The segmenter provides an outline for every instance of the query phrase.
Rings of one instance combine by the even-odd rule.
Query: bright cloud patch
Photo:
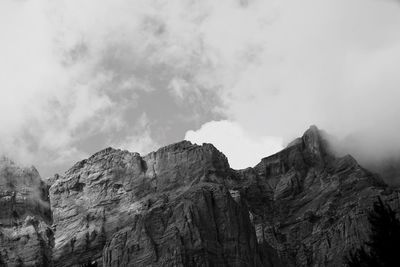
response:
[[[205,124],[197,131],[188,131],[186,134],[185,139],[198,144],[207,143],[211,143],[214,145],[227,156],[231,167],[238,169],[254,166],[264,157],[268,156],[282,149],[283,140],[281,138],[269,136],[261,137],[252,135],[235,122],[224,120],[220,121],[212,121]]]
[[[217,140],[220,145],[232,140],[233,148],[219,148],[229,155],[233,164],[235,160],[229,151],[246,147],[258,158],[270,153],[266,150],[273,142],[267,136],[282,136],[285,142],[297,136],[312,123],[340,137],[356,134],[363,154],[385,155],[390,151],[400,151],[399,131],[400,67],[400,1],[358,0],[281,0],[208,0],[196,1],[174,0],[151,0],[21,1],[2,0],[0,4],[0,59],[0,154],[5,154],[17,160],[36,165],[44,176],[63,170],[75,161],[109,145],[115,144],[123,148],[146,151],[157,145],[163,145],[182,139],[187,130],[196,128],[208,121],[225,119],[230,121],[208,123],[201,130],[187,134],[204,134],[217,126],[207,141]],[[146,114],[148,123],[146,127],[141,126],[141,114]],[[235,140],[244,140],[240,148]],[[229,134],[222,129],[229,129]]]

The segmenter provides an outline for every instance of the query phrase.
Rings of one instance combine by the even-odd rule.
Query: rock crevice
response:
[[[338,157],[332,153],[324,134],[313,125],[301,137],[296,139],[280,152],[263,159],[256,166],[242,170],[232,170],[225,156],[210,144],[196,145],[186,141],[170,145],[144,156],[112,148],[107,148],[76,164],[63,175],[57,175],[49,180],[50,188],[42,181],[34,168],[20,168],[8,160],[0,161],[0,202],[4,208],[0,210],[0,266],[84,266],[215,266],[340,266],[347,251],[359,245],[366,239],[369,229],[366,215],[378,196],[399,212],[399,192],[389,188],[378,177],[362,167],[350,156]]]

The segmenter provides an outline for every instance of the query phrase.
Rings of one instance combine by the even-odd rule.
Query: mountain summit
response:
[[[46,264],[51,261],[53,244],[51,227],[52,222],[52,218],[49,201],[48,186],[42,181],[38,172],[34,167],[26,168],[22,168],[18,166],[11,160],[5,157],[1,157],[0,162],[0,266],[35,266]]]
[[[1,237],[0,258],[3,264],[19,262],[29,266],[246,266],[340,266],[344,255],[351,249],[360,245],[368,237],[369,227],[366,214],[378,196],[398,210],[398,193],[391,190],[375,175],[362,167],[351,156],[337,157],[331,152],[324,133],[313,125],[301,137],[296,139],[280,152],[262,159],[256,166],[241,170],[231,169],[225,156],[211,144],[196,145],[186,141],[170,145],[144,156],[137,153],[108,148],[76,164],[63,175],[56,175],[48,192],[51,208],[52,220],[41,219],[42,224],[52,228],[48,232],[49,246],[38,247],[37,251],[45,251],[49,257],[38,257],[32,261],[31,250],[19,251],[19,259],[15,258],[10,250],[11,236]],[[2,225],[2,232],[13,231],[8,226]],[[21,189],[10,187],[17,195]],[[31,216],[41,218],[41,214]]]

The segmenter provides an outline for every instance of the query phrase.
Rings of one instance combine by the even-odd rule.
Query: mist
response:
[[[218,64],[229,67],[221,68],[219,77],[226,77],[224,88],[220,93],[225,105],[224,112],[232,123],[238,124],[248,133],[257,138],[268,136],[283,138],[283,146],[302,134],[309,126],[314,124],[339,140],[335,143],[338,154],[352,154],[362,165],[379,171],[381,164],[394,160],[400,152],[400,107],[398,103],[400,96],[400,31],[400,9],[397,1],[301,1],[284,1],[268,7],[259,2],[251,2],[247,8],[254,8],[253,13],[257,17],[240,20],[240,25],[234,25],[235,30],[244,27],[249,31],[243,35],[223,31],[228,25],[215,26],[214,31],[221,35],[221,39],[227,40],[228,52]],[[214,134],[200,130],[196,132],[197,138],[207,142],[206,136]],[[241,157],[253,157],[242,148]],[[228,75],[225,70],[236,70],[235,75]],[[214,135],[223,134],[215,126]],[[241,141],[235,140],[230,146],[238,145]],[[222,140],[223,146],[227,146],[226,140]],[[233,38],[240,35],[244,38]]]
[[[344,142],[337,149],[352,154],[363,164],[370,166],[396,156],[400,150],[400,104],[400,75],[400,6],[398,1],[360,0],[293,1],[232,0],[214,1],[87,1],[83,4],[70,1],[3,1],[0,5],[0,29],[3,33],[0,54],[3,59],[0,63],[0,152],[22,163],[35,165],[44,177],[64,171],[75,162],[109,145],[145,154],[159,147],[185,138],[200,142],[211,141],[232,159],[233,167],[242,167],[239,158],[246,158],[245,164],[253,164],[298,137],[313,123]],[[224,138],[228,133],[241,138]]]
[[[378,134],[374,135],[372,130],[366,134],[359,132],[342,138],[338,138],[334,136],[328,135],[327,141],[328,140],[335,155],[340,157],[349,154],[353,156],[362,166],[379,175],[384,181],[390,185],[396,186],[400,186],[400,150],[397,141],[391,141],[397,139],[380,139],[385,136],[382,134]]]

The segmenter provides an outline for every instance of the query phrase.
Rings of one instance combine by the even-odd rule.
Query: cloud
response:
[[[134,110],[142,104],[143,95],[153,93],[157,97],[163,96],[162,89],[176,97],[176,88],[170,92],[167,85],[185,81],[193,88],[197,87],[193,77],[197,64],[201,69],[206,65],[199,64],[203,54],[194,52],[201,49],[199,39],[192,39],[196,23],[191,21],[194,17],[185,15],[187,5],[179,1],[169,3],[160,1],[86,1],[82,3],[74,1],[6,1],[0,2],[0,29],[2,33],[0,74],[0,152],[23,164],[34,164],[46,176],[58,171],[63,171],[75,161],[110,144],[124,144],[133,149],[145,150],[159,143],[151,137],[153,130],[146,126],[142,132],[137,130],[142,121],[141,114],[147,109]],[[204,97],[202,93],[193,94],[186,90],[181,92],[183,97],[192,96],[191,106],[195,109],[194,115],[187,114],[184,120],[198,120],[186,117],[195,116],[203,110],[196,99]],[[184,106],[187,101],[179,100],[176,105]],[[161,121],[160,117],[150,119]],[[165,107],[173,104],[165,102]]]
[[[140,117],[137,123],[131,130],[131,134],[126,137],[125,139],[121,140],[116,143],[112,144],[113,147],[119,148],[125,150],[133,151],[142,154],[140,155],[145,155],[153,151],[156,151],[160,146],[157,141],[151,138],[150,122],[149,122],[148,118],[144,112]]]
[[[400,139],[397,134],[400,130],[400,107],[397,103],[400,98],[400,77],[397,72],[400,67],[400,19],[399,15],[400,7],[396,1],[359,0],[341,1],[252,1],[245,7],[235,5],[233,1],[223,1],[212,6],[211,11],[201,27],[205,45],[215,57],[213,61],[214,76],[203,76],[208,84],[216,85],[223,104],[220,109],[228,119],[255,136],[282,136],[286,143],[298,136],[311,124],[315,124],[341,139],[356,139],[360,142],[342,146],[344,152],[354,154],[365,163],[369,159],[399,153],[400,149]]]
[[[265,136],[255,136],[248,132],[247,132],[237,123],[225,120],[220,121],[214,121],[206,123],[198,131],[188,131],[184,139],[201,145],[203,143],[212,143],[218,149],[224,153],[227,157],[232,168],[241,169],[255,166],[264,157],[280,151],[283,147],[283,141],[281,137]]]
[[[148,91],[141,80],[133,75],[124,75],[118,71],[120,64],[111,67],[109,61],[103,62],[124,47],[119,45],[116,49],[108,51],[114,42],[122,42],[124,38],[107,38],[118,24],[100,29],[91,18],[90,5],[79,5],[60,2],[56,5],[48,1],[1,1],[0,6],[0,29],[2,33],[0,70],[2,74],[0,78],[0,122],[2,126],[0,132],[0,151],[23,164],[35,164],[48,176],[54,171],[59,171],[93,151],[86,151],[79,147],[80,141],[101,132],[105,135],[111,131],[130,126],[123,125],[123,111],[132,105],[132,101],[124,102],[128,95],[140,91]],[[101,21],[106,15],[105,6],[100,5],[94,10],[94,16]],[[98,144],[97,149],[101,149],[104,144]]]
[[[293,0],[273,1],[252,0],[190,1],[179,0],[51,1],[7,1],[0,2],[0,30],[2,34],[0,72],[0,151],[16,159],[34,164],[47,175],[66,167],[82,157],[111,144],[125,144],[131,147],[148,147],[181,138],[188,129],[195,129],[206,121],[225,119],[247,138],[250,148],[254,142],[263,142],[262,136],[280,136],[286,142],[302,133],[310,124],[314,124],[341,138],[354,135],[363,135],[361,147],[370,147],[373,152],[383,154],[400,150],[400,140],[396,134],[400,129],[399,118],[400,80],[397,71],[400,67],[400,22],[398,2],[374,0],[306,0],[301,2]],[[145,112],[148,124],[142,131],[135,130]],[[214,132],[222,132],[224,124],[214,122]],[[168,138],[154,136],[160,133]]]

